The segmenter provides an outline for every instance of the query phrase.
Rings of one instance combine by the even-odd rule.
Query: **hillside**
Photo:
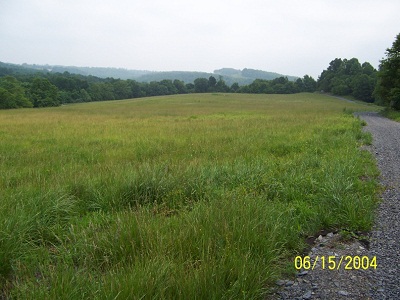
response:
[[[25,63],[21,65],[0,62],[0,76],[4,75],[8,75],[26,73],[30,74],[32,73],[41,72],[62,73],[67,72],[73,74],[77,74],[87,76],[95,76],[101,78],[119,78],[124,80],[129,79],[133,79],[148,73],[153,73],[150,71],[138,70],[131,70],[120,68],[92,67],[60,66],[62,65],[47,65],[27,64]]]
[[[222,76],[227,78],[231,78],[240,84],[249,84],[256,79],[272,80],[276,78],[283,77],[287,77],[291,81],[295,81],[298,77],[280,74],[278,73],[259,70],[251,69],[246,68],[242,70],[230,68],[221,68],[223,69],[214,70],[214,73]]]
[[[227,85],[231,85],[236,82],[240,85],[246,85],[251,83],[256,79],[260,79],[271,80],[282,76],[286,77],[291,81],[295,81],[298,77],[285,75],[277,73],[245,68],[241,70],[230,68],[217,69],[212,73],[192,71],[175,71],[161,72],[142,70],[132,70],[120,68],[92,67],[85,67],[49,65],[24,64],[20,65],[0,62],[0,76],[25,73],[31,74],[37,72],[42,72],[61,73],[68,72],[72,74],[78,74],[86,76],[95,76],[101,78],[107,78],[132,79],[141,82],[145,82],[160,81],[166,79],[173,80],[177,79],[189,83],[193,83],[195,79],[201,77],[208,78],[211,76],[217,77],[222,76]]]

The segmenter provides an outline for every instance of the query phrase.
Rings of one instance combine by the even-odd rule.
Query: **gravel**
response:
[[[372,133],[374,142],[370,150],[376,157],[379,168],[381,172],[381,183],[385,189],[381,196],[382,201],[377,212],[377,219],[371,235],[371,255],[376,255],[378,259],[378,267],[374,275],[374,289],[371,294],[372,299],[400,299],[400,123],[389,120],[380,116],[376,113],[364,113],[358,115],[367,122],[366,130]]]
[[[370,243],[366,244],[354,239],[349,241],[344,240],[340,234],[331,232],[322,233],[315,241],[309,254],[311,265],[316,261],[314,269],[300,270],[295,278],[278,280],[275,289],[267,298],[270,299],[400,299],[400,124],[380,116],[376,112],[356,113],[361,118],[368,124],[364,129],[373,135],[373,145],[367,148],[375,155],[381,173],[380,180],[383,190],[381,196],[382,200],[376,212],[375,224],[369,235]],[[345,256],[356,257],[364,257],[370,261],[376,256],[377,268],[345,270],[344,266],[351,260]],[[338,265],[342,256],[345,260],[340,267],[333,270],[328,269],[328,260],[329,256]],[[321,257],[325,257],[325,268],[322,267]]]

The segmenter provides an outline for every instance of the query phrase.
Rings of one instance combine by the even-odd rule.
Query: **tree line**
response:
[[[367,102],[374,102],[373,92],[377,81],[377,71],[370,63],[366,62],[362,64],[355,57],[349,60],[337,58],[335,60],[331,61],[328,68],[321,73],[318,82],[318,89],[325,92],[329,92],[333,94],[342,96],[347,95],[351,95],[355,98]]]
[[[62,104],[97,101],[126,99],[153,96],[180,94],[220,92],[227,93],[233,92],[246,93],[287,93],[315,91],[316,81],[307,75],[303,78],[291,83],[285,76],[270,81],[264,80],[256,80],[248,86],[239,86],[237,82],[228,87],[221,75],[217,80],[214,76],[195,79],[193,83],[186,84],[179,80],[169,80],[153,81],[149,83],[132,80],[124,80],[111,78],[103,79],[97,77],[65,73],[58,73],[14,74],[0,77],[0,108],[5,109],[17,108],[58,106]],[[310,84],[315,87],[310,89]]]
[[[360,63],[357,58],[347,59],[337,58],[331,61],[327,69],[323,70],[317,81],[307,75],[292,82],[286,77],[281,77],[270,80],[256,79],[250,84],[241,86],[237,83],[228,86],[222,77],[196,78],[193,83],[186,83],[180,80],[169,80],[153,81],[149,83],[132,80],[125,80],[110,78],[103,79],[93,76],[87,76],[65,72],[61,73],[38,73],[26,72],[19,70],[15,72],[11,69],[0,67],[0,109],[6,109],[26,107],[39,107],[58,106],[62,104],[97,101],[126,99],[153,96],[178,94],[218,92],[229,93],[286,94],[321,91],[338,95],[350,95],[357,99],[367,102],[374,102],[392,107],[400,110],[400,33],[392,46],[386,52],[386,58],[382,60],[378,71],[368,62]]]

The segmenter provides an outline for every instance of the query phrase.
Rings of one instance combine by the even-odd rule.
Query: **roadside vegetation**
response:
[[[371,136],[361,131],[362,122],[352,115],[352,111],[373,110],[374,106],[346,102],[319,94],[271,95],[228,94],[215,93],[166,96],[109,102],[74,104],[54,108],[7,110],[0,111],[0,255],[0,297],[24,299],[261,299],[281,273],[294,271],[291,258],[304,250],[304,238],[322,229],[370,230],[376,205],[377,171],[371,155],[359,147],[371,141]]]
[[[400,111],[399,111],[392,109],[388,108],[384,110],[380,113],[384,116],[395,121],[400,122]]]

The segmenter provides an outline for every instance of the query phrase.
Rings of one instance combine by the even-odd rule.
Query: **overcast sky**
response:
[[[224,67],[230,67],[238,69],[251,68],[299,76],[309,74],[316,79],[334,58],[357,58],[362,62],[367,61],[377,68],[385,53],[400,32],[400,0],[305,0],[301,1],[239,0],[86,0],[0,0],[0,61],[15,63],[111,67],[160,71],[211,71]]]

